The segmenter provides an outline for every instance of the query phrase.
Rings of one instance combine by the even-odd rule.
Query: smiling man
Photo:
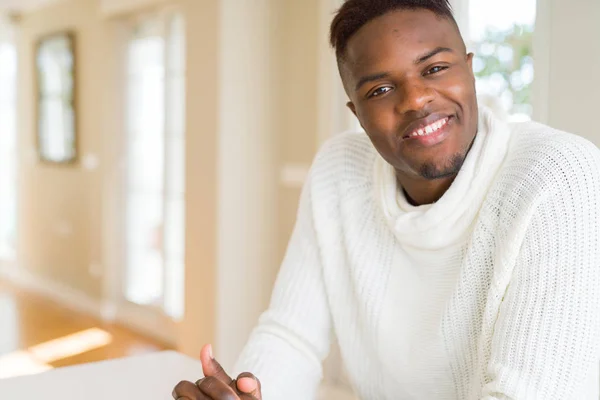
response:
[[[600,328],[600,150],[582,138],[535,123],[509,124],[478,103],[472,66],[473,54],[468,54],[447,0],[346,0],[332,23],[331,36],[350,107],[367,133],[341,134],[330,141],[318,154],[301,197],[297,223],[268,308],[239,359],[238,371],[251,371],[234,380],[222,371],[206,347],[201,355],[206,378],[195,384],[182,382],[174,396],[192,399],[314,399],[332,338],[337,339],[353,390],[360,399],[474,399],[598,399]]]

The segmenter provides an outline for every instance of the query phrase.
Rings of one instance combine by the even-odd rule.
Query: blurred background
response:
[[[214,342],[216,356],[229,369],[265,306],[294,223],[299,194],[311,162],[320,145],[334,134],[361,127],[349,112],[327,38],[329,23],[341,0],[0,0],[0,378],[40,372],[51,368],[172,348],[196,357],[202,344]],[[474,67],[482,100],[507,113],[513,121],[534,120],[581,135],[600,145],[600,130],[595,122],[600,88],[600,1],[592,0],[455,0],[452,5],[469,49],[476,53]],[[327,383],[342,384],[344,376],[334,350],[327,364]]]

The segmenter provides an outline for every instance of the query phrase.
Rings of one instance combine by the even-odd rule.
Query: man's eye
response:
[[[392,88],[390,87],[381,87],[372,92],[370,96],[368,97],[375,97],[380,96],[392,90]]]
[[[444,66],[437,66],[433,67],[426,72],[426,75],[429,75],[438,73],[444,70],[448,69],[448,67]]]

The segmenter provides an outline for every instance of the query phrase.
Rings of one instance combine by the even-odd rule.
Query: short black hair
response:
[[[336,14],[332,22],[330,30],[330,40],[331,46],[335,49],[338,60],[342,58],[345,53],[348,42],[352,36],[366,24],[376,18],[398,9],[407,9],[411,10],[420,9],[424,9],[429,10],[441,17],[449,19],[457,26],[449,0],[346,0]]]

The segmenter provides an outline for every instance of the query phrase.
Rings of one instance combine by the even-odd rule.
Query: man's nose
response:
[[[420,82],[412,82],[404,85],[401,91],[401,97],[396,109],[401,115],[409,112],[418,112],[422,110],[435,99],[435,91],[430,87]]]

